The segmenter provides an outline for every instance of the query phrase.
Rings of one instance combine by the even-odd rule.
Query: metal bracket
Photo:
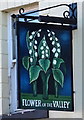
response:
[[[25,9],[24,11],[24,8],[20,8],[19,10],[19,14],[17,15],[13,14],[12,17],[13,18],[23,18],[25,22],[29,22],[34,20],[38,20],[39,22],[48,23],[60,23],[62,25],[66,24],[64,25],[69,26],[73,27],[72,28],[72,29],[76,29],[77,27],[77,3],[73,3],[71,4],[67,5],[69,4],[62,4],[54,6],[53,6],[46,8],[38,10],[37,10],[30,12],[24,13]],[[68,8],[68,10],[63,11],[63,17],[59,17],[47,16],[29,16],[29,14],[33,14],[34,13],[43,11],[54,8],[62,7],[63,6],[69,7]]]

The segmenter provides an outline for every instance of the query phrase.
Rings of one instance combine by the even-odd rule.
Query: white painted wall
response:
[[[82,9],[82,108],[83,118],[84,120],[84,51],[83,53],[84,49],[84,12],[83,14],[84,8],[84,2],[83,0]]]
[[[0,116],[3,112],[4,110],[4,113],[7,113],[5,114],[9,113],[9,88],[8,73],[8,43],[7,39],[8,41],[7,36],[7,14],[5,13],[0,12]],[[4,107],[5,106],[7,107]]]

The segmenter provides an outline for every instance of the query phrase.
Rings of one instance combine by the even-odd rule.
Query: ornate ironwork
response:
[[[22,15],[22,12],[23,14],[25,10],[24,9],[24,8],[20,8],[19,10],[19,14]]]
[[[69,18],[70,16],[70,12],[68,11],[64,11],[63,14],[64,18]]]
[[[70,17],[70,18],[75,18],[76,19],[77,18],[77,10],[76,10],[77,9],[77,6],[75,6],[75,8],[71,7],[71,4],[69,5],[68,4],[60,4],[60,5],[52,6],[52,7],[45,8],[40,10],[36,10],[31,12],[28,12],[28,13],[24,13],[25,10],[24,10],[24,8],[21,8],[19,9],[19,15],[25,16],[25,15],[29,15],[29,14],[36,13],[36,12],[40,12],[45,10],[52,9],[52,8],[61,7],[61,6],[65,6],[69,8],[69,11],[68,10],[63,12],[63,16],[64,18],[69,18]],[[76,13],[75,13],[76,12]],[[76,14],[76,15],[75,15]]]
[[[74,3],[70,4],[69,5],[67,4],[63,4],[57,5],[42,9],[29,12],[25,13],[25,12],[24,8],[20,8],[19,10],[19,14],[17,15],[13,14],[12,17],[15,18],[23,18],[25,22],[30,22],[28,21],[36,20],[36,19],[41,22],[45,22],[46,23],[50,22],[54,23],[52,22],[57,23],[61,23],[62,25],[65,24],[76,25],[77,23],[77,5],[76,4],[78,3]],[[68,7],[68,10],[63,11],[63,15],[62,13],[63,17],[57,17],[45,16],[29,16],[29,15],[34,13],[43,11],[54,8],[55,8],[61,7],[64,6]],[[46,18],[48,17],[48,19]],[[54,21],[53,19],[54,17]]]

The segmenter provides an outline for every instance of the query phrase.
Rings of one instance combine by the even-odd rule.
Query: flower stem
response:
[[[43,81],[43,99],[48,99],[48,80],[46,79],[44,80]]]
[[[55,97],[58,97],[58,84],[55,80]]]
[[[45,73],[46,72],[41,72],[41,76],[43,83],[43,99],[47,100],[48,98],[48,83],[50,75],[49,72]]]
[[[33,91],[33,95],[34,97],[37,96],[37,81],[35,81],[32,83]]]

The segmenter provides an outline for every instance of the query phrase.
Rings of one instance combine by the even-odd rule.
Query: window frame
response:
[[[24,110],[26,109],[18,109],[18,104],[19,106],[18,101],[19,101],[18,98],[19,98],[18,95],[18,82],[17,78],[18,80],[17,73],[18,75],[17,68],[17,48],[18,50],[17,46],[17,42],[14,41],[17,41],[16,26],[15,22],[17,21],[15,20],[10,16],[15,13],[16,15],[16,12],[18,13],[18,11],[12,11],[13,12],[8,13],[8,57],[9,55],[8,62],[8,73],[10,84],[10,113],[12,113],[12,118],[13,116],[13,114],[17,114],[17,117],[19,113],[20,115],[24,113],[25,113],[24,116],[28,118],[28,117],[31,118],[48,118],[49,116],[49,112],[46,110],[42,110],[28,109]],[[29,112],[31,112],[29,111],[33,112],[32,117],[31,114]],[[26,111],[27,113],[28,111],[28,116],[26,116]],[[15,46],[12,45],[15,44]],[[39,112],[39,116],[38,114]]]

